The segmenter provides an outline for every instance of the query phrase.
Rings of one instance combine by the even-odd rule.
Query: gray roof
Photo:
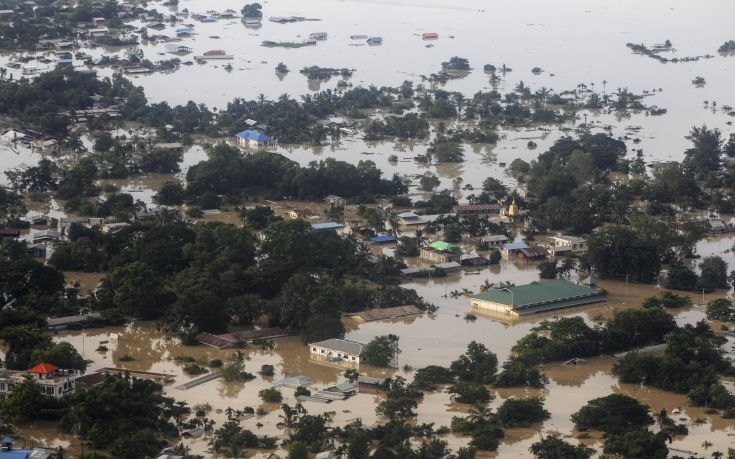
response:
[[[500,234],[502,235],[489,235],[482,238],[483,241],[492,242],[505,241],[509,240],[507,236]]]
[[[310,343],[309,346],[317,346],[353,355],[360,355],[364,347],[363,343],[342,339],[334,338],[314,343]]]

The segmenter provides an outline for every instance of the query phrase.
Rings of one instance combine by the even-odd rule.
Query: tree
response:
[[[293,441],[289,443],[287,459],[308,459],[309,453],[307,447],[303,442],[297,441]]]
[[[423,393],[418,389],[405,383],[405,379],[397,375],[390,381],[385,400],[381,401],[376,408],[376,414],[391,421],[403,421],[408,418],[416,416],[415,410],[423,399]]]
[[[361,360],[368,364],[380,367],[388,367],[392,365],[398,353],[400,352],[397,346],[398,337],[394,335],[384,335],[376,337],[367,344],[364,348],[361,356]]]
[[[537,397],[528,397],[530,398],[518,399],[512,398],[506,399],[502,405],[497,409],[497,415],[501,423],[506,427],[527,427],[533,424],[539,423],[550,418],[550,413],[543,408],[544,402],[543,398]]]
[[[75,347],[67,342],[60,342],[54,344],[47,348],[37,349],[32,351],[30,364],[35,365],[41,363],[50,363],[62,369],[71,369],[83,372],[86,370],[87,364],[82,356],[78,352]]]
[[[153,199],[159,204],[164,205],[178,205],[183,204],[185,197],[185,192],[184,188],[180,182],[166,181],[161,187]]]
[[[450,369],[436,365],[430,365],[426,367],[418,369],[414,375],[414,379],[412,385],[423,390],[434,390],[440,385],[454,383],[454,377]]]
[[[529,450],[536,459],[588,459],[594,455],[595,450],[586,446],[581,443],[575,446],[563,440],[557,435],[549,435],[532,444]]]
[[[591,400],[578,411],[570,417],[577,427],[597,429],[607,433],[619,433],[646,427],[653,422],[647,406],[641,404],[638,400],[622,394],[613,394]]]
[[[462,381],[452,385],[446,390],[450,395],[451,400],[458,403],[469,404],[484,404],[489,402],[492,398],[490,394],[483,384]]]
[[[699,175],[705,175],[717,171],[720,167],[723,140],[719,129],[709,129],[704,124],[701,128],[694,126],[687,137],[692,142],[693,146],[685,151],[685,159],[684,163],[691,166]]]
[[[497,356],[491,352],[482,344],[473,341],[468,344],[466,353],[462,355],[456,360],[452,362],[450,368],[457,376],[462,381],[468,381],[488,384],[493,382],[497,371],[498,365]]]
[[[655,434],[648,430],[643,429],[624,432],[619,434],[609,436],[605,441],[604,452],[608,454],[626,458],[637,459],[667,459],[669,450],[666,445],[668,437],[667,432],[659,432]]]
[[[438,177],[434,174],[430,172],[426,172],[421,176],[420,181],[420,189],[424,191],[431,191],[435,188],[440,185],[440,181]]]
[[[14,385],[13,389],[7,396],[5,400],[0,401],[0,412],[6,417],[16,423],[23,423],[34,420],[44,419],[43,413],[46,408],[51,408],[56,400],[42,393],[40,386],[34,382],[31,377],[19,383]],[[48,414],[44,417],[48,419]]]
[[[726,322],[735,320],[735,311],[732,307],[732,302],[725,298],[718,298],[708,302],[706,306],[706,315],[708,320],[716,320]]]
[[[539,275],[541,279],[555,279],[557,276],[557,265],[556,261],[545,259],[538,264],[535,268],[539,271]]]
[[[278,389],[272,388],[267,388],[259,391],[259,397],[266,403],[279,403],[282,401],[283,397],[281,393]]]
[[[720,256],[710,256],[703,259],[703,260],[699,265],[701,272],[700,277],[699,288],[709,292],[722,288],[728,288],[727,264]]]
[[[680,262],[675,262],[669,268],[668,273],[664,281],[663,286],[667,288],[688,291],[694,291],[698,288],[699,278],[694,271],[682,263]]]

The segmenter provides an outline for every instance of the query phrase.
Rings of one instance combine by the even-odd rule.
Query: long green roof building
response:
[[[606,302],[608,297],[599,293],[598,289],[571,283],[565,280],[556,279],[547,281],[535,282],[524,285],[490,289],[486,292],[471,296],[472,307],[500,315],[514,317],[571,307]]]

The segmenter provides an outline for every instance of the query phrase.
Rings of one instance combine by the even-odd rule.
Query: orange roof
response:
[[[59,370],[59,368],[51,364],[45,363],[41,363],[26,371],[32,374],[48,374],[53,372]]]

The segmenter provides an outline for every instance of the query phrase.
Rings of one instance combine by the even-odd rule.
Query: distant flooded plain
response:
[[[718,55],[717,47],[735,37],[731,24],[735,3],[726,0],[705,2],[624,0],[613,2],[519,0],[514,2],[452,1],[275,0],[263,3],[264,21],[259,29],[246,28],[238,18],[206,24],[187,19],[158,33],[172,37],[181,23],[195,23],[196,35],[181,42],[195,49],[193,55],[220,48],[235,56],[229,71],[220,63],[185,66],[176,71],[135,77],[133,82],[144,87],[150,100],[177,104],[192,100],[222,109],[234,98],[256,99],[260,93],[272,99],[286,93],[296,97],[325,89],[336,90],[339,77],[316,84],[297,71],[309,65],[355,68],[350,85],[396,85],[438,71],[441,63],[454,55],[468,58],[474,70],[464,78],[448,82],[443,89],[471,94],[493,89],[482,67],[486,63],[513,68],[500,82],[497,90],[509,93],[521,79],[534,90],[544,87],[559,91],[577,89],[580,84],[608,94],[625,87],[636,93],[650,92],[644,103],[668,109],[661,117],[636,112],[623,117],[615,113],[580,110],[577,122],[562,126],[540,126],[504,131],[497,145],[466,145],[464,164],[424,165],[411,159],[426,150],[425,142],[364,142],[359,135],[321,146],[281,145],[277,151],[303,164],[330,157],[355,163],[366,158],[373,161],[387,174],[413,175],[429,170],[438,174],[447,188],[456,177],[478,189],[489,175],[514,185],[502,167],[517,157],[529,161],[586,120],[594,131],[627,138],[628,149],[642,149],[647,160],[680,160],[689,142],[684,138],[692,126],[705,124],[722,129],[726,137],[732,131],[732,117],[718,107],[735,104],[732,80],[735,73],[735,57]],[[464,320],[471,307],[467,296],[452,297],[451,291],[466,289],[476,292],[484,281],[525,283],[539,278],[535,266],[504,262],[475,275],[460,271],[442,279],[416,280],[405,285],[440,307],[437,313],[390,321],[359,323],[347,319],[348,339],[366,342],[375,336],[392,332],[400,336],[399,369],[386,370],[361,366],[360,372],[373,376],[401,375],[411,379],[414,369],[432,364],[447,365],[462,353],[471,339],[483,343],[503,361],[509,356],[513,344],[543,319],[558,316],[580,315],[590,322],[625,307],[639,307],[642,298],[658,293],[657,286],[603,280],[611,300],[604,306],[572,309],[508,323],[478,313],[477,321]],[[191,379],[173,358],[188,355],[202,364],[231,355],[233,351],[185,346],[159,332],[153,323],[134,323],[129,326],[58,333],[54,339],[72,342],[91,362],[90,371],[109,366],[171,374],[175,382],[165,388],[167,395],[191,404],[210,403],[214,409],[207,415],[221,425],[225,408],[261,407],[258,392],[286,376],[307,375],[321,388],[342,380],[342,369],[310,361],[307,348],[295,338],[278,340],[274,349],[246,348],[247,370],[255,374],[263,364],[275,365],[276,375],[238,384],[215,380],[186,391],[174,387]],[[645,387],[620,384],[611,374],[614,357],[599,357],[575,368],[555,363],[543,369],[552,381],[546,389],[527,393],[544,396],[552,419],[530,429],[509,429],[500,449],[487,457],[524,457],[540,433],[573,434],[570,415],[591,399],[617,391],[634,396],[655,410],[680,408],[690,435],[675,438],[670,446],[704,455],[733,446],[733,422],[688,406],[686,397]],[[359,418],[367,425],[377,422],[374,410],[378,395],[363,394],[328,405],[306,403],[310,413],[333,411],[335,425]],[[114,183],[150,205],[155,191],[165,180],[182,179],[187,168],[206,158],[205,147],[197,144],[185,152],[181,174],[137,177]],[[452,403],[445,392],[433,392],[419,405],[419,421],[446,425],[466,408]],[[712,54],[714,58],[668,65],[630,52],[626,42],[653,44],[669,39],[675,47],[672,57]],[[79,440],[58,434],[48,425],[41,424],[22,430],[24,441],[62,446],[76,452]],[[227,0],[180,0],[178,8],[169,8],[156,1],[148,4],[170,15],[187,8],[191,13],[242,7]],[[0,144],[0,172],[38,162],[40,154]],[[243,421],[242,425],[256,432],[280,436],[278,406],[262,406],[270,413]],[[697,245],[699,255],[719,254],[734,268],[733,237],[710,238]],[[261,41],[300,41],[313,32],[328,32],[328,40],[298,50],[260,47]],[[693,323],[705,317],[701,305],[674,312],[679,323]],[[93,288],[100,279],[96,274],[66,273],[69,281],[79,281],[84,291]],[[63,203],[52,201],[33,205],[32,212],[63,216]],[[349,38],[353,33],[383,36],[383,46],[368,46]],[[140,45],[149,60],[164,59],[164,43]],[[268,21],[269,16],[303,16],[319,20],[279,25]],[[497,407],[505,398],[526,395],[526,390],[497,390],[492,406]],[[208,439],[185,440],[195,452],[206,454]],[[273,68],[281,61],[293,71],[283,78],[277,77]],[[89,55],[124,54],[125,49],[91,49]],[[468,443],[466,437],[446,436],[453,449]],[[698,305],[725,293],[691,295]],[[438,32],[439,38],[428,43],[420,38],[423,32]],[[284,389],[285,403],[295,404],[293,389]],[[690,82],[697,76],[706,77],[707,85],[698,88]],[[96,351],[101,341],[109,341],[107,353]],[[111,76],[112,69],[99,69],[100,76]],[[536,150],[527,149],[529,139],[539,144]],[[131,355],[134,361],[120,362],[122,355]],[[584,441],[601,449],[594,437]],[[399,156],[399,162],[387,161],[390,154]],[[15,56],[0,56],[2,65]],[[544,70],[538,75],[530,71],[536,66]],[[460,200],[470,192],[456,191]],[[703,101],[718,101],[717,109]],[[723,348],[732,353],[732,340]]]

